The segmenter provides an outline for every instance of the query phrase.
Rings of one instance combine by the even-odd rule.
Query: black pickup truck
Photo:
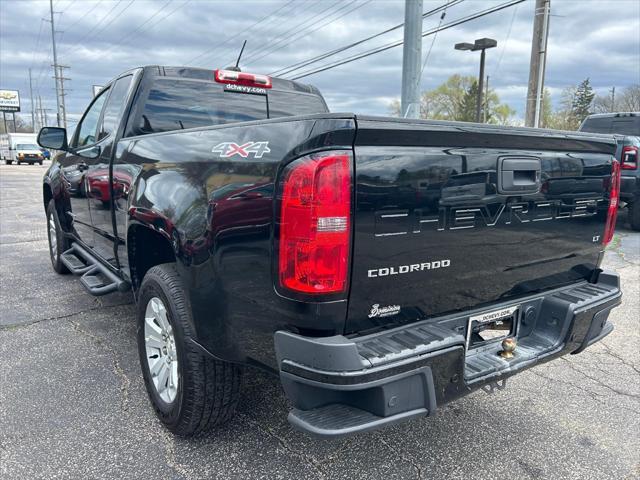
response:
[[[70,140],[62,128],[43,128],[38,137],[42,147],[60,150],[44,178],[43,191],[53,269],[60,273],[73,272],[92,295],[132,290],[138,306],[138,343],[142,371],[151,402],[161,421],[175,434],[189,435],[230,419],[241,393],[241,373],[246,366],[256,366],[278,375],[292,407],[288,420],[296,427],[319,436],[340,436],[435,413],[438,406],[476,390],[502,387],[509,376],[562,355],[580,352],[612,331],[608,313],[622,301],[617,275],[599,269],[604,249],[614,234],[620,175],[614,136],[444,122],[409,120],[330,113],[317,88],[281,79],[235,71],[152,66],[126,72],[109,83],[88,107]]]
[[[580,131],[597,133],[616,134],[623,138],[619,141],[616,156],[621,165],[620,206],[627,208],[629,223],[632,229],[640,231],[640,172],[638,168],[640,144],[640,112],[616,112],[618,113],[595,114],[589,115],[580,126]]]

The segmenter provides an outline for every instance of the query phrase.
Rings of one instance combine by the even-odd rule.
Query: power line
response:
[[[278,35],[279,40],[276,40],[274,43],[268,44],[251,53],[245,60],[245,62],[252,61],[257,61],[293,42],[292,37],[308,28],[311,25],[306,25],[311,22],[336,6],[342,3],[338,1],[326,8],[308,18],[304,21],[297,24]],[[331,16],[344,9],[354,4],[358,0],[352,0],[339,7],[334,11],[326,15]],[[290,41],[276,49],[272,48],[290,39]],[[297,28],[299,32],[295,32]],[[294,32],[290,35],[287,35],[292,32]]]
[[[503,46],[500,54],[495,68],[493,74],[494,78],[499,71],[500,67],[507,45],[507,43],[510,38],[514,21],[515,20],[519,5],[517,5],[514,10],[512,16],[505,40],[503,42]]]
[[[130,0],[128,4],[103,26],[97,31],[96,31],[92,37],[89,37],[92,39],[97,37],[101,33],[115,21],[120,18],[121,15],[133,4],[135,0]]]
[[[444,10],[441,15],[436,31],[434,35],[430,46],[424,58],[418,79],[418,84],[419,84],[425,68],[438,35],[439,30],[446,15],[446,10],[449,5],[449,3],[446,4]]]
[[[271,17],[294,2],[296,0],[289,0],[283,5],[278,8],[269,14],[263,17],[251,25],[246,29],[228,38],[228,39],[212,49],[208,49],[197,55],[186,62],[187,65],[191,64],[197,60],[203,57],[211,55],[216,52],[221,48],[240,36],[245,35],[247,31],[250,31],[265,20]]]
[[[67,50],[70,50],[75,47],[81,44],[85,40],[90,37],[93,32],[104,23],[111,14],[124,0],[118,0],[109,11],[105,15],[101,17],[99,21],[74,44],[70,46]],[[100,31],[103,29],[101,27]],[[113,17],[116,18],[118,17]]]
[[[92,8],[88,10],[85,14],[80,17],[74,22],[66,28],[66,29],[70,31],[87,16],[93,12],[101,3],[104,0],[98,0],[93,6]]]
[[[141,24],[135,29],[128,33],[120,39],[120,41],[113,45],[108,49],[107,49],[105,53],[122,44],[126,40],[133,36],[135,33],[140,31],[142,27],[148,23],[159,14],[167,7],[170,5],[172,0],[167,0],[167,2],[163,5],[153,14],[145,21]]]
[[[319,73],[366,57],[375,54],[394,48],[403,44],[403,40],[399,40],[380,47],[345,58],[331,64],[326,64],[318,68],[306,71],[290,79],[295,80]],[[512,0],[504,3],[448,23],[440,27],[426,31],[422,33],[423,37],[433,34],[438,31],[442,31],[453,27],[476,19],[481,17],[504,9],[523,2],[527,0]]]
[[[347,45],[335,49],[303,61],[284,67],[269,74],[270,75],[283,75],[291,73],[304,67],[311,64],[347,50],[388,33],[403,27],[405,23],[401,23],[383,31]],[[448,7],[446,5],[442,5],[422,14],[422,19],[426,18]],[[463,0],[453,0],[448,6],[452,6],[462,2]]]
[[[314,28],[305,32],[302,32],[298,35],[292,38],[290,38],[288,42],[283,45],[264,54],[257,58],[253,58],[254,62],[274,53],[296,41],[302,37],[306,36],[332,23],[356,10],[360,9],[372,1],[373,0],[368,0],[363,3],[357,5],[336,17],[324,23],[322,23]],[[337,9],[332,15],[337,13],[342,9]]]
[[[32,53],[32,59],[30,64],[30,68],[33,67],[33,63],[35,62],[35,56],[40,44],[40,40],[44,23],[45,22],[44,18],[41,18],[41,21],[38,34],[36,43]]]
[[[66,11],[78,1],[79,0],[72,0],[64,9],[59,12],[61,14],[62,14]],[[57,4],[53,6],[55,7]]]

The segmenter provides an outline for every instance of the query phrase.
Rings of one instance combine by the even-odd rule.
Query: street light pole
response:
[[[485,49],[482,49],[481,52],[480,66],[479,77],[479,81],[477,94],[476,109],[476,117],[475,121],[480,124],[481,118],[481,112],[482,102],[484,87],[484,76],[485,54]]]
[[[481,51],[479,77],[476,104],[476,116],[475,121],[480,124],[483,98],[484,82],[485,50],[497,46],[497,42],[495,39],[485,38],[477,39],[473,44],[469,43],[459,43],[455,45],[455,50]]]

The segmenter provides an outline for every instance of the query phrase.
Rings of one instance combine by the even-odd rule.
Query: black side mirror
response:
[[[53,127],[45,127],[40,130],[37,138],[37,142],[41,147],[66,151],[68,150],[67,135],[65,128]]]

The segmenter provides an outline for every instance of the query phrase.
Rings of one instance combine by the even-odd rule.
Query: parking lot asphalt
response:
[[[133,302],[129,295],[90,297],[75,277],[55,275],[49,263],[41,185],[46,166],[0,166],[0,479],[56,478],[156,478],[160,479],[235,478],[247,479],[420,478],[519,478],[632,479],[640,476],[640,233],[631,231],[621,216],[614,241],[606,255],[605,268],[616,270],[622,277],[623,304],[612,313],[615,332],[580,355],[570,356],[533,368],[509,380],[506,389],[490,395],[480,391],[440,408],[436,416],[337,441],[315,440],[293,430],[285,420],[289,407],[277,379],[255,370],[246,371],[243,397],[236,418],[222,428],[193,439],[175,438],[158,423],[146,397],[137,356]]]

